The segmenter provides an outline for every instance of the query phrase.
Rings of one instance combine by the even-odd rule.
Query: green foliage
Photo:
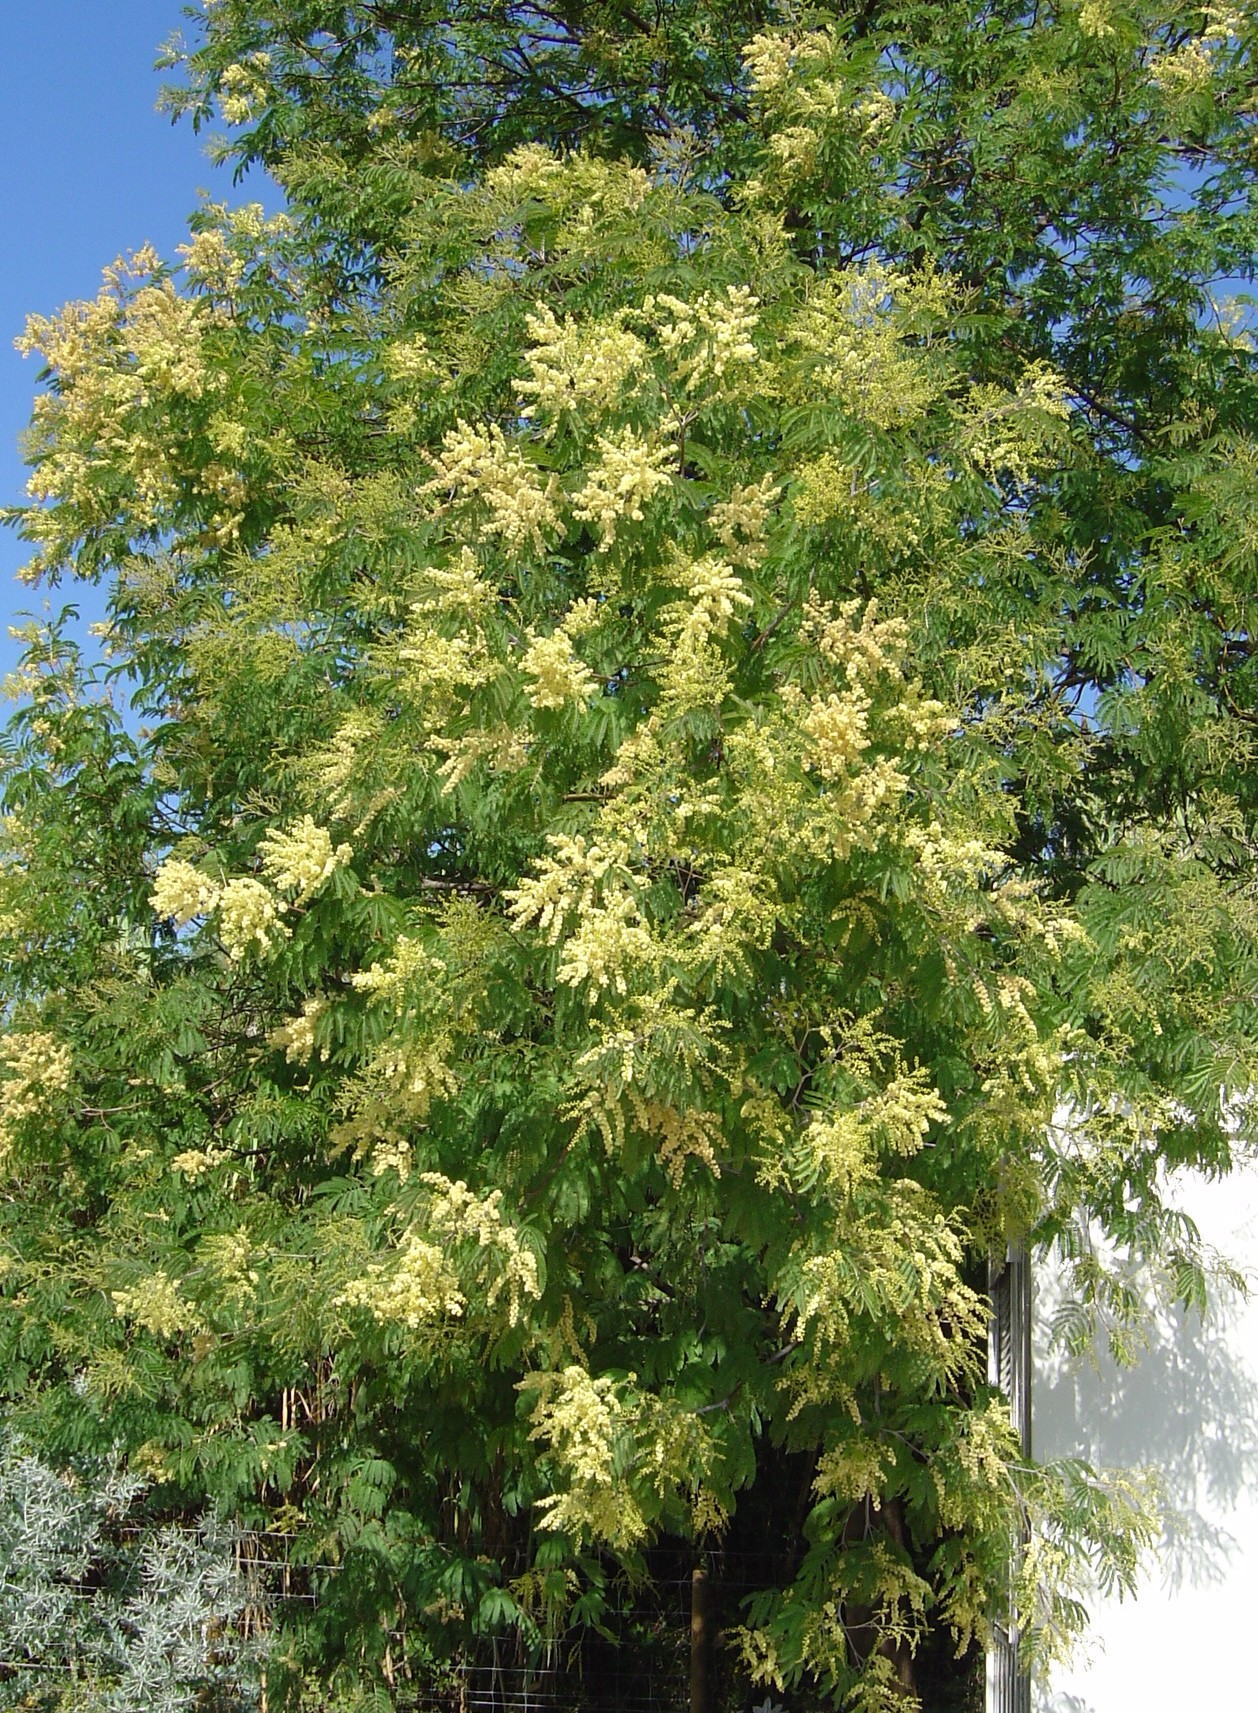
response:
[[[235,126],[226,147],[281,174],[290,212],[204,208],[178,270],[147,253],[109,269],[100,298],[28,329],[47,371],[30,435],[32,579],[98,578],[110,591],[102,668],[79,658],[59,621],[33,633],[5,752],[4,961],[0,1377],[11,1416],[52,1457],[121,1443],[176,1510],[212,1503],[281,1545],[288,1585],[315,1596],[276,1618],[276,1697],[411,1696],[450,1659],[510,1636],[525,1658],[602,1624],[608,1576],[640,1581],[669,1554],[729,1549],[759,1564],[731,1643],[750,1679],[856,1709],[902,1705],[942,1640],[963,1654],[1010,1616],[1049,1654],[1081,1623],[1080,1572],[1128,1585],[1150,1522],[1137,1482],[1026,1464],[985,1381],[985,1258],[1011,1240],[1060,1241],[1074,1261],[1082,1315],[1130,1337],[1129,1263],[1147,1260],[1186,1301],[1202,1289],[1194,1232],[1162,1205],[1169,1171],[1225,1168],[1253,1134],[1256,983],[1251,342],[1209,292],[1252,266],[1252,36],[1242,18],[1161,6],[767,8],[585,7],[546,23],[518,8],[220,4],[207,8],[180,102]]]

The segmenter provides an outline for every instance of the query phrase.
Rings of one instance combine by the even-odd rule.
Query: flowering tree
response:
[[[1059,1239],[1076,1264],[1078,1328],[1099,1315],[1121,1347],[1136,1313],[1129,1266],[1149,1261],[1183,1298],[1202,1289],[1194,1233],[1161,1203],[1168,1168],[1225,1165],[1251,1125],[1254,1030],[1251,344],[1207,286],[1252,264],[1248,26],[1232,14],[1090,4],[1055,15],[960,5],[758,17],[687,9],[597,30],[521,8],[208,5],[183,101],[220,104],[239,151],[281,171],[290,212],[206,207],[176,267],[146,252],[109,268],[100,297],[28,326],[47,373],[29,439],[31,578],[105,580],[104,665],[85,664],[60,621],[32,631],[7,745],[5,846],[0,1367],[11,1413],[49,1455],[119,1443],[173,1504],[231,1511],[319,1596],[277,1639],[275,1691],[318,1705],[380,1676],[401,1705],[439,1661],[499,1636],[527,1651],[597,1622],[611,1569],[642,1577],[668,1553],[745,1552],[756,1577],[726,1650],[741,1679],[871,1711],[933,1696],[1004,1616],[1046,1655],[1078,1628],[1083,1572],[1128,1582],[1151,1519],[1131,1479],[1027,1463],[985,1378],[985,1260],[1011,1241]],[[1170,199],[1180,157],[1213,174],[1180,214]],[[720,110],[727,122],[706,154],[683,124]],[[675,122],[659,67],[678,42]],[[553,58],[511,56],[534,25]]]

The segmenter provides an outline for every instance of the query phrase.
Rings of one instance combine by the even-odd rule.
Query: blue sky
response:
[[[162,76],[151,69],[159,47],[186,23],[179,0],[0,0],[0,380],[0,501],[20,502],[25,477],[16,443],[29,415],[39,360],[20,358],[11,345],[29,312],[48,313],[67,301],[96,294],[102,268],[121,252],[150,241],[167,257],[186,236],[186,221],[203,187],[222,200],[258,200],[258,183],[233,189],[229,171],[213,169],[204,154],[204,137],[154,111]],[[13,582],[13,574],[26,558],[24,544],[8,529],[0,531],[0,580],[5,624],[0,625],[0,674],[14,666],[18,650],[6,632],[18,608],[38,609],[43,597]],[[93,590],[66,587],[53,601],[80,600],[86,614],[99,610],[100,598]]]

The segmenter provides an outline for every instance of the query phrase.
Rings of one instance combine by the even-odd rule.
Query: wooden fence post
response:
[[[712,1630],[711,1589],[706,1570],[697,1566],[692,1572],[690,1675],[690,1713],[710,1713],[710,1669],[713,1637]]]

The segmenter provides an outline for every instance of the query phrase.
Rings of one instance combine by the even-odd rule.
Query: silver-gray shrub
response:
[[[78,1460],[72,1468],[56,1469],[0,1424],[0,1710],[44,1713],[234,1713],[257,1706],[262,1650],[247,1634],[258,1601],[237,1568],[236,1535],[211,1515],[180,1526],[156,1521],[146,1510],[146,1484],[113,1459]]]

